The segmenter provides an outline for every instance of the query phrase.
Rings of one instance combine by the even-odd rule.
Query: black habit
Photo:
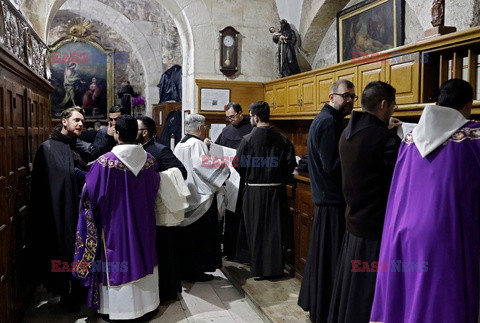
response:
[[[342,130],[342,122],[344,115],[330,105],[326,104],[310,126],[308,141],[309,176],[311,183],[312,198],[315,205],[312,230],[305,269],[298,300],[298,305],[310,313],[310,319],[314,322],[323,322],[327,321],[337,262],[345,229],[345,201],[343,197],[340,159],[338,149],[338,144]]]
[[[252,275],[262,277],[283,275],[282,234],[282,218],[288,216],[289,208],[285,188],[285,180],[290,179],[296,164],[294,148],[291,142],[282,134],[270,127],[255,127],[251,133],[245,136],[241,142],[236,155],[238,163],[234,168],[239,172],[242,181],[246,183],[243,202],[243,220],[240,227],[239,235],[243,235],[246,239],[248,253],[243,254],[237,252],[240,261],[250,263]],[[257,184],[273,184],[270,186],[261,186]]]
[[[50,292],[62,294],[62,301],[70,301],[63,298],[78,298],[77,292],[78,282],[67,269],[71,268],[71,264],[73,260],[79,205],[79,197],[84,180],[84,176],[86,169],[85,163],[80,156],[81,151],[77,151],[76,140],[63,135],[57,127],[52,134],[50,139],[42,143],[37,150],[33,164],[32,179],[32,194],[29,217],[27,221],[27,250],[36,269],[31,273],[35,283],[42,283]],[[65,270],[65,272],[52,272],[53,266],[52,261],[68,262],[68,267],[63,268],[63,263],[58,267]]]
[[[359,260],[371,263],[378,260],[384,218],[390,185],[401,139],[393,132],[389,131],[387,125],[375,115],[365,112],[354,112],[348,125],[340,137],[339,149],[342,171],[343,194],[347,203],[345,218],[347,229],[345,233],[337,269],[329,312],[329,322],[369,322],[375,287],[376,272],[352,272],[352,260]]]
[[[181,292],[180,264],[178,246],[178,233],[179,227],[173,226],[156,226],[156,246],[158,259],[158,263],[160,302],[162,303],[177,299],[177,292]],[[143,148],[155,158],[156,162],[156,171],[161,172],[170,168],[177,167],[182,173],[185,180],[187,177],[187,171],[184,166],[173,153],[169,148],[151,139],[151,140],[144,144]]]

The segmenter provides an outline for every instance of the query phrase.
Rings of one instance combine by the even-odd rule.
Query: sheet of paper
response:
[[[238,172],[233,168],[232,161],[236,154],[236,150],[234,149],[212,143],[211,142],[210,149],[210,154],[212,157],[217,158],[219,163],[221,162],[222,158],[226,158],[227,164],[230,169],[230,176],[226,183],[226,192],[227,204],[226,208],[230,211],[235,212],[240,182],[240,176]]]
[[[222,131],[226,126],[225,124],[211,124],[210,127],[210,138],[212,142],[215,142]]]
[[[397,128],[397,135],[402,139],[409,133],[417,126],[417,123],[412,123],[402,122],[402,125],[398,127]]]

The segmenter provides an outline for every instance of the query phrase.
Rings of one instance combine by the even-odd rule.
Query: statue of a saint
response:
[[[269,29],[272,34],[273,32],[273,39],[274,43],[279,44],[279,71],[282,76],[283,77],[296,74],[300,72],[296,56],[295,45],[297,40],[295,32],[290,26],[286,19],[282,19],[280,22],[281,27],[278,33],[273,26]]]
[[[433,27],[443,26],[444,24],[444,0],[434,0],[432,4],[431,15],[432,15],[432,19],[431,24],[432,22]]]

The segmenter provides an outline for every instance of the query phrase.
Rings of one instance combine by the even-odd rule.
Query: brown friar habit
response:
[[[238,163],[234,168],[239,172],[242,181],[246,183],[243,202],[243,216],[239,234],[239,242],[245,236],[247,243],[248,252],[242,255],[237,252],[237,256],[242,261],[250,263],[252,275],[261,277],[282,275],[283,271],[282,242],[282,218],[286,217],[289,210],[284,183],[290,178],[296,165],[294,148],[291,142],[282,134],[270,127],[255,127],[251,133],[245,136],[237,150],[236,156]],[[278,184],[282,185],[270,186],[255,186],[255,184]]]

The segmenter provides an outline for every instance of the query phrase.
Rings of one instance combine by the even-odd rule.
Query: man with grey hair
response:
[[[312,198],[315,205],[313,227],[304,274],[297,304],[310,313],[310,319],[314,322],[326,322],[329,308],[336,266],[345,229],[345,201],[342,191],[342,180],[338,144],[343,127],[342,124],[344,117],[350,114],[357,99],[354,84],[348,80],[340,79],[331,85],[329,95],[329,103],[324,105],[321,111],[315,118],[310,127],[308,139],[308,169],[311,182]]]
[[[182,279],[191,282],[212,280],[213,276],[204,273],[214,271],[222,266],[221,258],[220,237],[217,229],[218,217],[215,199],[215,193],[223,184],[230,174],[229,168],[223,165],[206,164],[202,162],[209,153],[208,147],[203,140],[206,136],[205,117],[198,114],[191,114],[185,117],[185,136],[175,147],[174,154],[184,165],[188,173],[186,181],[191,194],[186,198],[189,206],[185,211],[185,219],[181,224],[179,234],[180,248],[180,266]]]

